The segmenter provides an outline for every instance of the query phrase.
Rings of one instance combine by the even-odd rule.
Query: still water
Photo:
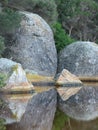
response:
[[[98,118],[95,119],[90,121],[81,121],[73,119],[67,116],[62,112],[60,110],[56,110],[58,111],[56,112],[54,121],[52,130],[98,130]],[[89,87],[89,86],[98,87],[98,82],[84,82],[84,86]]]
[[[79,121],[72,119],[68,117],[63,113],[62,113],[59,109],[56,113],[53,126],[52,130],[98,130],[98,119],[97,119],[90,121]]]
[[[98,119],[97,119],[90,121],[80,121],[72,119],[67,116],[62,112],[58,109],[57,108],[57,112],[56,112],[53,124],[52,130],[98,130]],[[47,90],[50,89],[50,86],[48,87],[43,86],[45,87],[39,86],[34,89],[38,92],[42,92]],[[18,129],[17,129],[17,125],[16,123],[12,125],[7,125],[6,128],[6,130],[20,130]],[[98,83],[85,83],[85,86],[87,86],[91,85],[95,87],[98,87]]]

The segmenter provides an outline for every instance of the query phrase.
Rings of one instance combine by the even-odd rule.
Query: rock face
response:
[[[67,69],[73,74],[80,76],[98,76],[98,45],[94,43],[90,42],[84,42],[78,41],[80,42],[71,43],[73,44],[69,45],[60,52],[59,56],[58,71],[59,72],[61,72],[63,68]]]
[[[27,12],[22,12],[20,13],[24,15],[23,17],[20,28],[18,30],[10,40],[11,41],[13,42],[7,44],[7,55],[5,51],[5,57],[10,58],[11,58],[15,61],[21,63],[24,69],[34,70],[34,71],[38,72],[38,74],[48,75],[50,76],[55,75],[57,66],[57,55],[55,46],[54,42],[53,35],[52,31],[49,26],[41,17],[36,14],[31,13]]]
[[[26,111],[23,116],[20,122],[21,123],[10,125],[8,130],[14,130],[12,129],[17,130],[50,130],[52,129],[52,125],[56,109],[57,101],[57,93],[55,89],[50,89],[50,90],[45,92],[39,93],[34,96],[33,97],[29,102],[27,106]]]
[[[69,72],[69,71],[65,69],[64,68],[60,74],[59,73],[56,79],[56,85],[57,85],[61,86],[59,85],[64,86],[68,85],[77,86],[82,85],[82,83],[79,79],[79,78]]]
[[[63,98],[63,101],[60,96],[59,96],[58,100],[59,98],[58,103],[59,109],[63,111],[64,113],[73,118],[79,120],[91,120],[97,117],[98,117],[98,88],[96,87],[83,87],[78,93],[72,96],[67,100]]]
[[[5,58],[0,58],[0,74],[6,75],[4,76],[6,77],[4,83],[5,81],[5,87],[4,85],[3,89],[7,89],[8,91],[18,89],[16,90],[22,89],[20,90],[27,89],[33,89],[33,85],[29,84],[27,80],[26,75],[23,69],[22,68],[21,64],[17,63]]]

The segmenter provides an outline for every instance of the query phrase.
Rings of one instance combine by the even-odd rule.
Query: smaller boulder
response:
[[[91,76],[96,77],[94,76],[98,77],[98,44],[92,42],[86,41],[78,41],[76,42],[75,42],[69,45],[62,50],[60,52],[58,56],[58,72],[60,72],[65,68],[77,76],[84,77],[93,77]]]
[[[33,89],[33,85],[30,84],[27,79],[26,76],[25,72],[22,68],[21,64],[17,63],[5,58],[0,58],[0,75],[3,75],[5,80],[4,80],[2,84],[4,85],[2,86],[1,86],[3,90],[12,91],[12,90],[15,91],[24,91],[30,89],[30,90]]]
[[[82,83],[77,76],[74,75],[69,72],[68,70],[64,69],[63,69],[61,73],[59,73],[56,79],[56,85],[61,86],[78,86],[82,85]]]

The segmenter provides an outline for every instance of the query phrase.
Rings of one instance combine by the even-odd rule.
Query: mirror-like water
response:
[[[62,112],[60,110],[56,110],[58,111],[56,112],[54,121],[52,130],[98,130],[98,118],[90,121],[79,121],[71,118],[67,116]],[[87,86],[98,87],[98,82],[84,82],[84,86],[89,87]]]
[[[57,110],[55,117],[53,126],[52,130],[98,130],[98,119],[97,119],[90,121],[79,121],[72,119],[68,117],[63,113],[59,110]]]
[[[90,121],[79,121],[72,119],[68,117],[63,113],[59,110],[56,111],[58,112],[56,112],[54,121],[52,130],[98,130],[98,119],[97,119]],[[16,97],[18,99],[21,97],[25,97],[21,99],[23,100],[21,101],[24,101],[31,97],[33,95],[31,94],[19,94],[16,96],[11,96],[11,97],[14,101]],[[52,87],[54,86],[49,85],[51,86],[39,86],[35,87],[35,90],[37,93],[42,92],[48,90]],[[15,124],[11,125],[7,125],[6,128],[6,130],[20,130],[16,122]],[[91,86],[98,87],[98,83],[97,82],[95,83],[89,82],[85,82],[85,86],[89,86],[89,85]]]

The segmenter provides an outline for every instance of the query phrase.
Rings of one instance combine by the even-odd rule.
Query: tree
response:
[[[9,34],[13,33],[17,28],[18,27],[19,27],[21,21],[22,15],[21,15],[16,11],[7,7],[7,3],[8,4],[6,0],[1,0],[0,3],[1,1],[4,7],[2,7],[4,8],[0,7],[0,58],[5,48],[4,40],[6,35],[7,36]]]
[[[36,13],[38,14],[46,20],[49,24],[54,23],[57,19],[57,7],[54,0],[8,0],[8,6],[13,7],[20,10],[25,10],[31,12]]]
[[[0,38],[0,58],[5,48],[4,41],[4,39],[1,35]]]
[[[81,0],[83,1],[79,0],[61,0],[61,2],[59,2],[58,6],[59,20],[62,24],[66,32],[72,37],[78,40],[83,40],[96,41],[96,40],[98,37],[98,22],[97,24],[98,17],[98,13],[97,15],[98,9],[98,3],[93,0]]]
[[[6,7],[5,8],[4,7],[0,13],[0,33],[1,35],[6,33],[10,33],[14,31],[15,31],[16,28],[19,27],[21,21],[21,17],[22,17],[18,12]]]

